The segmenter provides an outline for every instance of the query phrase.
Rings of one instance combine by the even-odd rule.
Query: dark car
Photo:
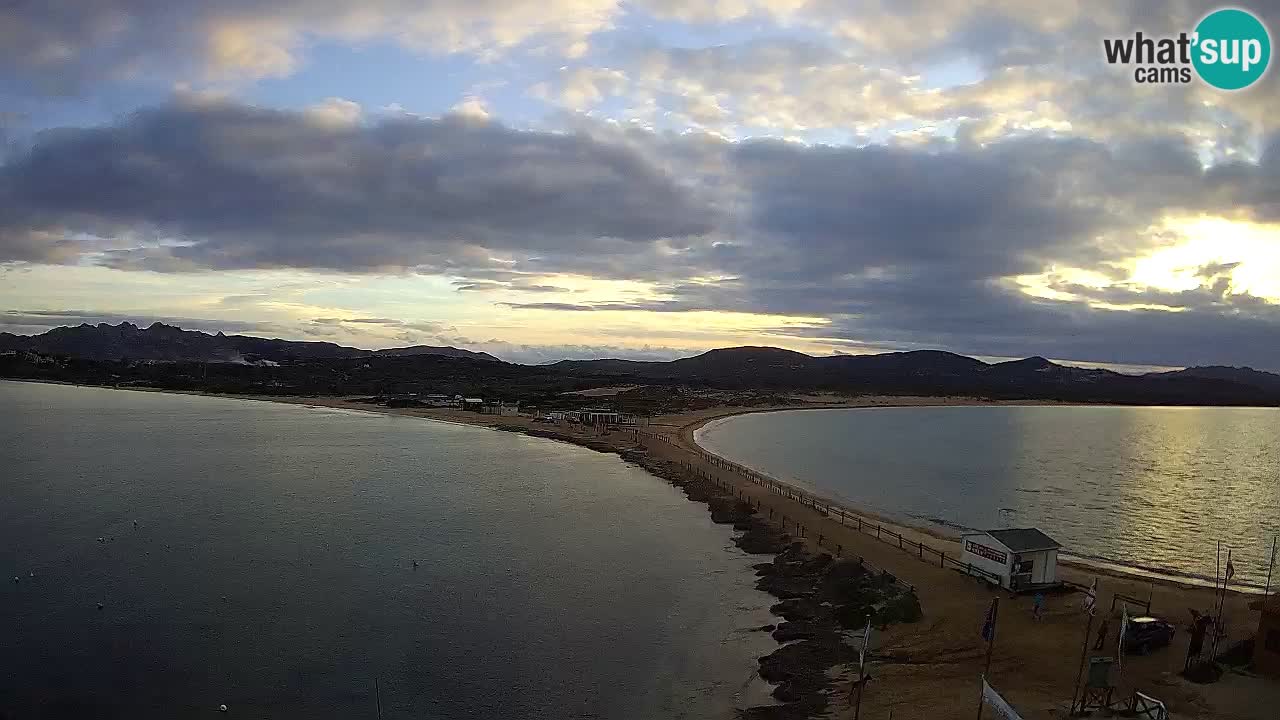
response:
[[[1166,646],[1171,642],[1175,632],[1174,626],[1165,620],[1149,616],[1137,616],[1129,619],[1124,642],[1125,653],[1145,654],[1154,649]]]

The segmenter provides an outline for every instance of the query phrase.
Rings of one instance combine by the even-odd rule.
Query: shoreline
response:
[[[39,379],[0,378],[9,382],[24,382],[125,391],[162,393],[265,402],[386,415],[410,417],[457,425],[518,433],[571,444],[605,453],[622,454],[613,444],[593,440],[591,434],[556,425],[532,425],[525,416],[489,416],[448,408],[394,408],[357,402],[354,396],[305,397],[301,396],[232,394],[147,387],[115,387]],[[896,409],[930,407],[1134,407],[1129,405],[1077,403],[1048,400],[990,400],[976,397],[886,396],[861,396],[840,401],[819,403],[805,406],[779,405],[760,407],[724,407],[659,416],[649,427],[673,428],[675,437],[693,452],[702,451],[736,463],[698,444],[695,433],[709,425],[743,415],[791,411]],[[1095,575],[1161,584],[1186,590],[1215,588],[1212,578],[1203,578],[1166,568],[1136,566],[1100,556],[1092,557],[1062,553],[1058,564]],[[925,519],[915,522],[843,500],[833,500],[808,487],[799,487],[805,491],[849,512],[877,522],[893,531],[918,541],[922,538],[955,546],[955,555],[959,555],[959,536],[946,528],[965,529],[961,526]],[[1228,584],[1227,592],[1249,597],[1261,597],[1261,589],[1250,585]],[[1139,406],[1144,407],[1185,407],[1181,406]],[[763,476],[769,474],[752,468]]]
[[[698,431],[726,420],[749,414],[810,410],[897,409],[921,407],[1128,407],[1132,406],[1027,401],[987,402],[978,400],[939,398],[943,402],[850,404],[815,407],[781,407],[765,409],[729,410],[702,418],[680,429],[680,440],[694,450],[708,453],[729,462],[741,464],[698,443],[696,437]],[[1135,565],[1103,556],[1080,555],[1064,552],[1059,555],[1058,564],[1094,575],[1103,575],[1117,578],[1160,583],[1185,589],[1216,588],[1215,580],[1169,568]],[[958,556],[960,532],[980,530],[947,521],[943,518],[906,518],[863,506],[843,499],[837,500],[824,496],[821,491],[795,481],[785,482],[834,506],[875,521],[887,528],[905,536],[921,536],[953,546]],[[1228,583],[1227,592],[1250,597],[1263,597],[1264,587],[1249,584]],[[749,468],[762,476],[773,477],[759,468]]]

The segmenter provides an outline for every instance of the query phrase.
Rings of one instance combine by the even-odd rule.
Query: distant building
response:
[[[503,416],[514,416],[519,414],[519,403],[506,403],[503,401],[492,401],[481,405],[480,413]]]
[[[1263,600],[1261,608],[1261,617],[1258,632],[1254,642],[1253,667],[1259,673],[1280,680],[1280,596],[1272,596]]]
[[[462,409],[477,412],[482,412],[485,404],[484,400],[481,398],[462,398],[461,405]]]
[[[434,407],[455,407],[460,405],[460,402],[455,401],[454,397],[444,394],[428,394],[423,398],[423,402],[429,406]]]
[[[1002,529],[963,535],[961,562],[986,572],[997,578],[1000,586],[1011,591],[1021,591],[1059,586],[1056,574],[1056,562],[1061,545],[1038,529],[1034,528]]]
[[[607,408],[598,408],[596,409],[586,409],[579,411],[579,421],[585,424],[594,425],[615,425],[619,423],[620,417],[620,413]]]

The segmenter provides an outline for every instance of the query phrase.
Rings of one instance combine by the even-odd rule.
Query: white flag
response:
[[[1085,595],[1083,603],[1084,609],[1089,615],[1093,615],[1095,611],[1097,592],[1097,580],[1095,577]]]
[[[982,681],[983,683],[982,693],[983,701],[993,709],[998,715],[1006,720],[1022,720],[1015,710],[989,685],[984,676]]]
[[[871,617],[868,616],[862,644],[860,651],[859,679],[863,678],[866,656],[868,651],[870,638],[871,626]]]
[[[1121,668],[1123,665],[1124,642],[1129,622],[1129,615],[1127,611],[1127,603],[1122,603],[1122,620],[1118,642],[1117,659],[1117,663]]]

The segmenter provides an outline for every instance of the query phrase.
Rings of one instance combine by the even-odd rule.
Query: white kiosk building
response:
[[[993,530],[963,535],[961,561],[998,579],[999,586],[1012,591],[1023,591],[1054,587],[1060,584],[1056,576],[1056,565],[1058,553],[1062,546],[1037,528],[1018,528]]]

